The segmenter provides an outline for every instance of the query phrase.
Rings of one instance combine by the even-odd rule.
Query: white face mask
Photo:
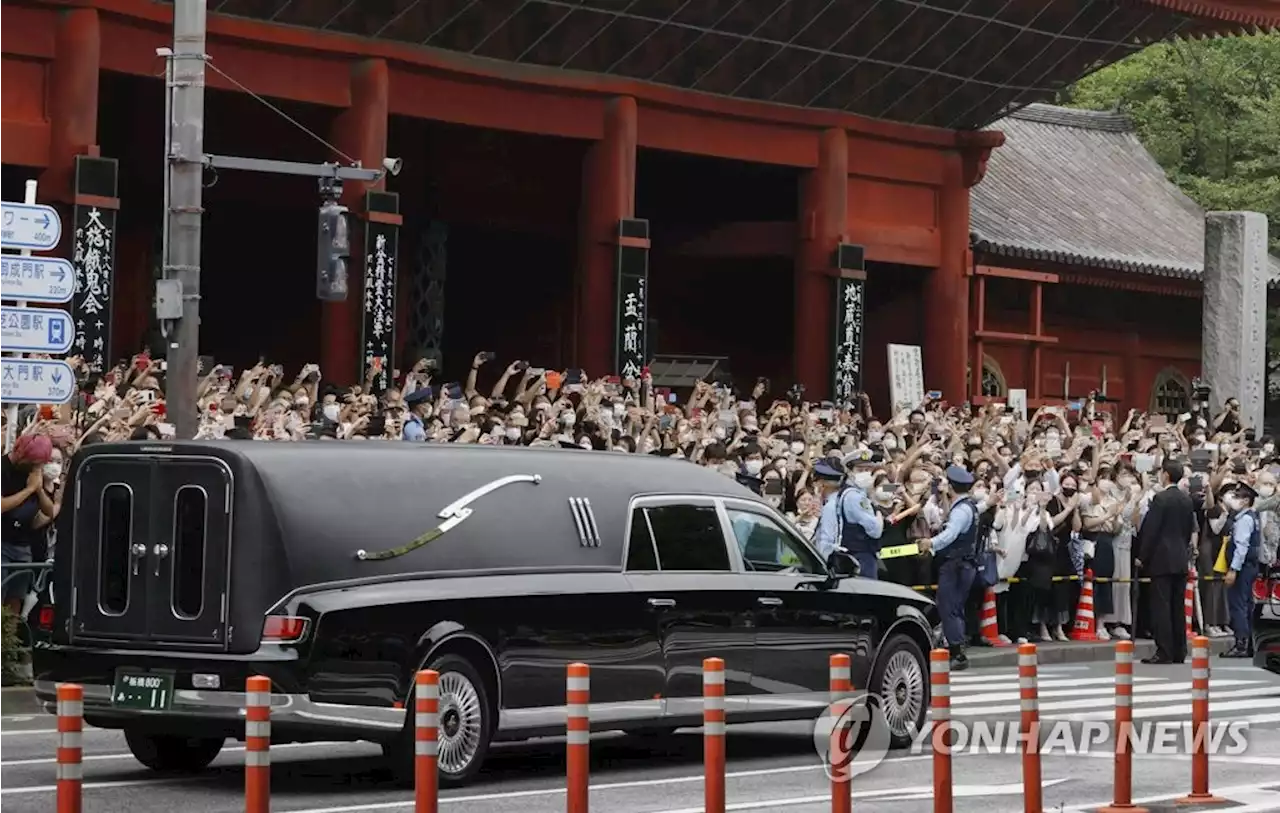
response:
[[[561,420],[562,424],[566,426],[574,426],[576,422],[576,414],[570,412],[562,413]]]
[[[786,476],[788,469],[788,464],[784,461],[780,461],[775,464],[776,471],[777,470],[780,476]]]
[[[799,455],[804,452],[805,446],[803,442],[799,441],[792,441],[789,446],[790,452],[795,455]]]
[[[876,498],[878,502],[885,503],[891,502],[894,496],[894,491],[890,489],[882,487],[876,490]]]
[[[853,477],[853,484],[859,489],[863,491],[868,491],[874,483],[874,478],[871,472],[856,472]]]
[[[324,416],[328,421],[336,423],[340,416],[341,410],[338,404],[334,403],[335,404],[327,404],[324,406],[322,411]]]
[[[622,417],[625,413],[626,409],[624,404],[620,402],[613,404],[612,409],[614,416]]]
[[[1265,443],[1262,448],[1264,453],[1269,455],[1274,452],[1275,448],[1273,443]]]
[[[517,427],[507,427],[505,430],[505,435],[508,440],[515,441],[519,439],[521,435],[521,430]]]
[[[883,440],[883,445],[886,450],[895,450],[898,446],[897,438],[891,435],[886,435]]]
[[[743,429],[749,432],[753,432],[758,430],[758,425],[756,421],[752,419],[748,419],[742,423]]]
[[[882,430],[869,430],[867,434],[867,442],[871,444],[881,443],[884,439],[884,434]]]
[[[62,464],[59,462],[51,462],[44,465],[42,470],[44,479],[52,481],[57,480],[62,475]]]
[[[1238,511],[1243,505],[1243,500],[1235,496],[1229,496],[1224,499],[1225,504],[1231,511]]]
[[[585,439],[579,442],[579,447],[585,450],[591,451],[593,447],[590,441]]]
[[[718,440],[723,440],[726,436],[726,431],[724,427],[718,424],[713,430],[713,436]]]
[[[980,502],[984,501],[988,495],[986,488],[975,488],[971,490],[971,495],[975,501]]]
[[[763,467],[763,461],[758,459],[749,459],[744,462],[744,469],[748,475],[755,476],[759,475]]]

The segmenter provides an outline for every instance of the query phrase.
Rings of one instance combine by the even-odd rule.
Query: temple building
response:
[[[722,357],[736,375],[802,382],[811,397],[851,388],[887,397],[886,344],[919,345],[925,380],[952,400],[1019,382],[1041,399],[1101,384],[1132,403],[1148,404],[1159,375],[1195,375],[1196,240],[1190,229],[1169,226],[1177,238],[1164,253],[1136,240],[1147,226],[1060,222],[1072,203],[1021,198],[1019,172],[1071,174],[1087,138],[1132,141],[1110,118],[1079,115],[1097,126],[1070,126],[1070,115],[1033,107],[1092,70],[1170,37],[1227,35],[1280,25],[1280,12],[1270,0],[638,0],[627,2],[534,0],[209,0],[204,142],[207,154],[378,167],[387,156],[403,159],[403,172],[373,184],[347,183],[342,198],[352,213],[351,295],[346,302],[322,303],[315,298],[317,189],[314,179],[208,169],[204,194],[201,349],[218,361],[242,366],[264,354],[293,368],[318,360],[328,380],[353,383],[375,359],[392,369],[413,354],[441,354],[447,376],[460,375],[477,350],[600,375],[633,369],[664,353]],[[152,284],[159,274],[167,148],[163,49],[171,44],[173,6],[158,0],[3,0],[3,198],[21,201],[24,180],[37,178],[40,201],[59,206],[66,224],[61,254],[74,259],[83,285],[73,304],[78,349],[103,367],[150,342]],[[1119,189],[1073,184],[1078,211],[1123,220],[1144,215],[1125,184],[1155,185],[1154,165],[1131,149],[1097,170]],[[1186,201],[1174,202],[1165,186],[1160,203],[1195,219]],[[1125,303],[1168,310],[1130,319]],[[1040,138],[1059,138],[1071,153],[1043,149]]]
[[[1056,404],[1079,400],[1093,390],[1104,394],[1123,415],[1130,407],[1173,415],[1188,411],[1191,381],[1201,373],[1205,212],[1173,184],[1139,141],[1129,120],[1123,115],[1032,104],[992,125],[1005,134],[1005,143],[993,153],[982,182],[972,189],[971,233],[974,262],[970,293],[970,393],[975,399],[1007,396],[1009,388],[1027,390],[1029,404]],[[1280,281],[1280,258],[1270,256],[1268,286],[1272,292]]]

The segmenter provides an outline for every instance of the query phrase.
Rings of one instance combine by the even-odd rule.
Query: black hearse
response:
[[[460,783],[475,775],[493,739],[520,739],[563,732],[566,663],[590,663],[592,728],[655,733],[700,724],[703,658],[724,658],[730,722],[815,718],[828,702],[828,656],[835,651],[852,655],[854,685],[883,694],[887,723],[899,745],[923,722],[928,701],[927,652],[935,641],[937,613],[931,601],[897,585],[852,577],[852,559],[838,554],[830,568],[769,506],[727,477],[685,462],[622,454],[543,449],[377,443],[223,441],[92,445],[74,458],[69,487],[75,508],[61,515],[54,577],[59,587],[53,643],[35,653],[37,692],[51,710],[58,681],[83,683],[85,720],[94,726],[123,729],[132,752],[144,765],[163,770],[198,770],[211,762],[227,738],[242,738],[244,679],[258,673],[273,680],[272,727],[275,741],[366,740],[378,742],[402,770],[412,755],[410,690],[414,671],[428,667],[441,672],[442,724],[439,764],[444,782]]]

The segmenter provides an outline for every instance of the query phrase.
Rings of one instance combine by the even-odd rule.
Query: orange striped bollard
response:
[[[1039,731],[1037,650],[1036,644],[1029,643],[1018,646],[1018,666],[1020,697],[1020,746],[1022,750],[1022,761],[1024,785],[1024,810],[1028,813],[1042,813],[1042,788]]]
[[[270,808],[270,708],[271,682],[269,678],[261,676],[251,676],[246,681],[245,806],[246,813],[268,813]]]
[[[950,723],[951,719],[950,686],[949,680],[950,666],[950,652],[942,648],[930,651],[930,682],[931,696],[930,707],[931,739],[933,759],[934,813],[950,813],[953,809],[953,785],[951,751],[953,740]]]
[[[570,663],[567,668],[567,686],[566,699],[567,713],[566,750],[567,772],[567,813],[587,813],[589,806],[589,783],[590,731],[588,706],[589,702],[589,666],[582,663]]]
[[[1189,795],[1178,800],[1181,804],[1201,804],[1220,803],[1226,801],[1211,794],[1209,790],[1209,758],[1208,754],[1209,728],[1210,640],[1205,636],[1195,636],[1192,642],[1192,734],[1193,738],[1192,755],[1192,789]]]
[[[1098,813],[1146,813],[1146,809],[1132,804],[1132,742],[1133,660],[1135,647],[1132,641],[1117,641],[1115,649],[1116,654],[1115,663],[1115,778],[1114,800],[1111,805],[1100,809]]]
[[[704,803],[705,813],[725,813],[725,685],[724,660],[715,657],[703,659],[704,710]]]
[[[416,675],[414,718],[415,743],[414,760],[415,792],[415,813],[436,813],[438,809],[438,776],[439,674],[433,670],[421,670]]]
[[[851,792],[852,760],[854,755],[850,752],[848,712],[851,706],[852,683],[851,678],[851,657],[846,654],[832,654],[829,658],[829,687],[833,725],[828,753],[831,770],[832,813],[851,813]]]
[[[57,721],[58,743],[56,755],[56,813],[80,813],[82,806],[82,776],[83,687],[76,684],[58,684],[57,689]]]

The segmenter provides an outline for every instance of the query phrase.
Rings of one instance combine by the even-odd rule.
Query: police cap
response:
[[[956,465],[949,465],[945,472],[947,480],[953,485],[961,487],[969,487],[973,485],[975,480],[972,474],[963,468]]]
[[[843,478],[843,472],[826,460],[816,462],[813,468],[814,475],[817,479],[831,481],[837,481]]]
[[[1246,499],[1253,501],[1257,499],[1258,495],[1257,491],[1249,485],[1242,483],[1238,483],[1231,489],[1231,493],[1240,498]]]
[[[873,451],[869,449],[858,449],[844,456],[842,461],[844,466],[848,469],[868,466],[873,467],[883,464],[884,460],[884,456],[882,453]]]
[[[432,390],[428,387],[424,387],[416,390],[404,397],[404,403],[410,407],[425,401],[429,401],[432,397]]]

